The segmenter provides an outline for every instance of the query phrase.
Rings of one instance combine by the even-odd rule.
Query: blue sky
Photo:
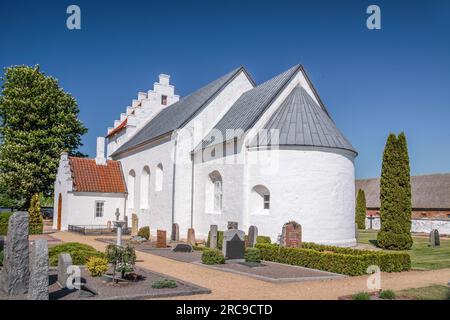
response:
[[[169,73],[177,93],[183,96],[242,64],[259,84],[297,63],[303,64],[336,123],[360,153],[356,161],[356,173],[359,178],[379,176],[384,143],[389,132],[405,131],[409,144],[412,174],[450,172],[450,1],[335,1],[201,1],[78,1],[8,1],[0,0],[0,67],[22,64],[31,65],[40,64],[42,71],[59,79],[61,85],[77,99],[81,111],[79,116],[90,131],[84,137],[82,151],[92,156],[95,152],[95,137],[106,133],[107,129],[137,94],[151,88],[159,73]],[[71,31],[66,28],[66,7],[71,4],[80,5],[82,29]],[[366,29],[366,9],[372,3],[381,7],[382,30]]]

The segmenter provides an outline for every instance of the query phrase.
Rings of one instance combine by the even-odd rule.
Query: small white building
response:
[[[107,162],[103,159],[104,140],[99,137],[96,160],[80,160],[62,155],[55,186],[55,208],[59,208],[54,227],[65,230],[70,225],[100,225],[114,219],[116,208],[128,217],[135,213],[139,219],[139,226],[149,226],[154,233],[158,229],[171,230],[172,223],[178,223],[182,237],[193,226],[198,238],[206,238],[211,224],[217,224],[220,230],[226,229],[227,221],[238,221],[240,229],[246,230],[250,225],[257,225],[260,235],[267,235],[276,241],[284,223],[293,219],[301,224],[304,241],[345,246],[355,245],[354,209],[355,205],[354,162],[357,152],[336,126],[302,66],[298,65],[257,86],[245,69],[241,67],[222,76],[182,99],[176,95],[167,75],[160,75],[159,82],[154,84],[154,89],[138,96],[107,132]],[[77,185],[77,161],[95,163],[91,170],[104,172],[103,167],[115,168],[100,180],[107,188],[93,192],[80,191]],[[101,216],[97,214],[99,202],[104,204]],[[120,169],[121,181],[116,176]],[[90,174],[83,177],[89,180]]]

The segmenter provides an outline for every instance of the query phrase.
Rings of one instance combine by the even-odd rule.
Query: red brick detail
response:
[[[127,123],[127,118],[123,121],[106,136],[108,138],[114,135],[119,132],[126,127]]]
[[[74,187],[74,191],[81,192],[121,193],[126,193],[127,191],[122,171],[120,162],[111,160],[108,160],[106,165],[97,165],[94,159],[74,157],[69,157],[69,162],[72,174]]]

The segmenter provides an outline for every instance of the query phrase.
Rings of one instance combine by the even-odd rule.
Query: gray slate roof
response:
[[[227,130],[238,129],[242,129],[244,132],[252,126],[276,97],[289,82],[296,73],[301,69],[301,65],[296,65],[288,70],[246,92],[236,101],[230,109],[212,130],[217,130],[221,132],[224,139],[216,140],[219,137],[215,137],[211,131],[203,140],[202,147],[204,148],[210,145],[233,139],[236,135],[227,134]]]
[[[430,174],[432,175],[411,176],[412,201],[412,207],[416,209],[450,209],[450,174]],[[372,179],[356,180],[356,192],[360,189],[365,190],[366,202],[366,206],[369,208],[380,208],[380,179],[378,178]]]
[[[243,67],[239,67],[196,91],[170,106],[164,109],[142,128],[129,140],[116,150],[112,155],[113,156],[139,146],[181,127],[192,118],[232,80],[236,76],[242,71],[246,72]]]
[[[266,146],[271,144],[270,130],[278,130],[279,134],[279,138],[278,145],[285,145],[310,146],[344,149],[356,152],[352,145],[344,136],[332,120],[318,104],[312,98],[302,86],[296,86],[269,120],[264,127],[270,135],[265,137],[265,132],[259,135],[252,141],[251,146]]]

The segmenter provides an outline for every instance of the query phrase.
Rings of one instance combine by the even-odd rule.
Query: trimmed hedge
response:
[[[271,244],[271,238],[267,236],[257,236],[256,241],[256,243],[260,243]]]
[[[203,264],[211,265],[216,264],[223,264],[225,263],[225,259],[221,251],[216,249],[208,249],[202,251],[202,255],[201,259]]]
[[[261,257],[260,250],[257,248],[247,248],[244,255],[246,263],[247,262],[255,262],[259,263],[261,261]]]
[[[393,253],[381,251],[359,250],[355,249],[321,245],[309,243],[304,243],[302,248],[291,248],[281,247],[275,244],[257,244],[256,246],[261,252],[261,256],[262,260],[271,261],[316,269],[353,276],[367,274],[366,271],[369,265],[376,265],[380,267],[381,271],[390,272],[397,272],[406,271],[411,269],[411,260],[409,254],[405,253]]]
[[[49,248],[49,262],[50,266],[57,266],[58,262],[58,255],[61,253],[69,253],[72,258],[72,263],[75,265],[84,265],[90,257],[96,257],[105,258],[105,254],[88,245],[74,242],[70,242],[62,244]]]

